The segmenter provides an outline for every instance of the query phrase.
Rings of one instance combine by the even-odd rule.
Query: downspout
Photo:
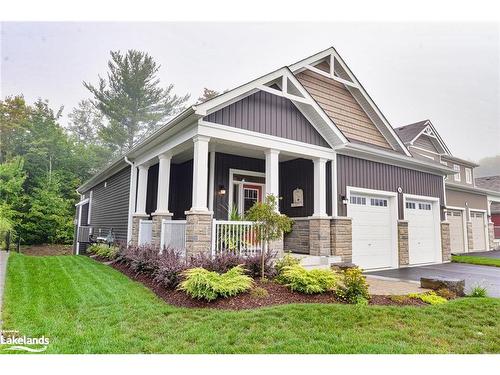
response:
[[[127,156],[124,156],[124,161],[131,166],[130,190],[129,191],[129,208],[128,212],[127,235],[127,246],[131,242],[132,238],[132,225],[133,215],[135,211],[136,197],[136,186],[137,178],[135,164],[128,159]]]

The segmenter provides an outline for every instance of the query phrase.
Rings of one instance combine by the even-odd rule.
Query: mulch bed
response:
[[[208,308],[230,310],[238,310],[251,309],[269,306],[296,303],[323,303],[327,304],[334,303],[341,304],[345,302],[339,301],[333,293],[328,293],[312,295],[307,295],[291,291],[291,290],[284,286],[271,281],[263,282],[259,280],[255,280],[255,287],[261,287],[268,291],[268,296],[263,297],[252,295],[251,292],[242,293],[232,298],[221,298],[211,302],[201,300],[193,299],[185,293],[181,291],[171,290],[165,288],[153,281],[152,277],[142,274],[137,274],[124,264],[117,263],[113,263],[109,265],[136,281],[140,282],[169,304],[180,307],[199,308]],[[377,295],[372,295],[369,305],[420,306],[428,305],[419,299],[410,299],[399,302],[393,301],[389,296]]]
[[[73,254],[72,245],[67,245],[45,244],[38,245],[22,245],[20,248],[20,252],[25,255],[34,256],[48,256],[69,255]],[[11,245],[11,251],[15,251],[15,245]]]

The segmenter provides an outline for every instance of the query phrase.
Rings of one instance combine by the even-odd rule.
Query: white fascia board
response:
[[[329,160],[333,160],[335,154],[333,149],[304,143],[279,137],[232,127],[203,120],[198,120],[198,134],[209,137],[218,141],[222,141],[228,144],[234,143],[235,144],[250,146],[263,150],[263,152],[268,149],[275,149],[293,156],[309,159],[318,158],[323,158]]]
[[[78,207],[83,205],[89,202],[91,200],[88,198],[85,199],[80,201],[76,204],[75,203],[75,207]]]
[[[478,194],[479,195],[485,195],[493,197],[498,197],[499,200],[500,198],[500,192],[497,192],[485,189],[475,187],[471,185],[469,187],[468,185],[456,184],[455,183],[446,181],[445,185],[447,189],[456,191],[460,191]]]
[[[427,127],[430,127],[432,131],[433,131],[436,137],[436,139],[443,150],[445,154],[451,155],[450,151],[437,131],[430,120],[427,120],[425,124],[426,126],[409,142],[412,146],[414,142],[414,141],[420,137],[425,131]]]
[[[407,168],[444,176],[454,173],[452,169],[437,163],[432,162],[428,162],[394,152],[389,152],[377,149],[368,146],[352,143],[336,147],[335,151],[340,154],[351,156],[373,161]]]
[[[490,192],[489,194],[488,192],[487,198],[489,201],[497,203],[500,203],[500,192],[496,192],[496,195],[494,195]]]
[[[156,160],[157,156],[166,152],[193,138],[197,133],[197,126],[195,122],[188,127],[184,129],[173,134],[160,144],[142,153],[138,154],[134,160],[135,165],[148,164],[152,164],[151,160]]]

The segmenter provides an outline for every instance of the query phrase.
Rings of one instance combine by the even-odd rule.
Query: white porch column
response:
[[[208,199],[208,207],[210,211],[214,211],[214,203],[215,185],[214,187],[215,181],[215,151],[212,149],[210,152],[209,178],[209,185],[208,192],[209,190]]]
[[[191,212],[197,211],[208,212],[207,203],[208,173],[208,155],[209,137],[199,136],[199,135],[193,138],[194,145],[193,178],[192,207]]]
[[[314,167],[314,217],[327,217],[326,210],[326,164],[327,160],[322,158],[313,159]]]
[[[149,166],[139,165],[138,168],[139,171],[138,176],[137,197],[136,208],[136,215],[146,215],[146,198],[147,192],[148,172]]]
[[[279,151],[274,149],[270,149],[265,152],[265,191],[266,195],[273,195],[279,198]]]
[[[168,205],[169,207],[169,194],[170,176],[170,172],[171,160],[172,156],[170,152],[158,155],[159,161],[159,166],[157,202],[157,206],[155,214],[159,215],[169,214]]]

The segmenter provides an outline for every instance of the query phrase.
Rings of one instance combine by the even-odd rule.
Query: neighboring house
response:
[[[427,160],[444,165],[454,170],[455,173],[445,178],[446,198],[446,216],[450,226],[451,248],[452,253],[460,253],[474,251],[484,251],[492,248],[493,230],[488,219],[490,201],[488,197],[489,192],[483,188],[476,185],[474,181],[474,168],[479,165],[453,156],[429,119],[420,122],[397,128],[396,132],[414,157]]]
[[[494,236],[495,242],[500,243],[500,199],[496,196],[492,196],[491,192],[488,198],[490,202],[490,207],[491,221],[494,227]],[[487,177],[475,178],[476,186],[491,191],[496,192],[500,194],[500,176],[491,176]]]
[[[112,228],[116,239],[134,244],[148,243],[183,248],[187,255],[230,248],[252,251],[260,246],[255,240],[252,223],[228,222],[231,212],[243,212],[270,193],[281,197],[279,210],[295,220],[292,232],[273,244],[273,249],[326,257],[330,262],[351,261],[366,269],[393,268],[416,264],[439,263],[450,259],[448,223],[440,224],[444,218],[445,196],[444,177],[453,173],[453,169],[429,158],[413,156],[335,49],[331,48],[293,64],[283,67],[200,104],[188,108],[79,188],[82,199],[78,206],[78,239],[75,252],[82,253],[89,235],[105,237]]]

